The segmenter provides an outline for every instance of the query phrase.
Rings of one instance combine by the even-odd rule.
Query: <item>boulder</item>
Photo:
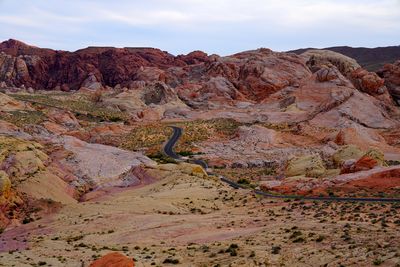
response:
[[[117,252],[114,252],[107,254],[96,260],[89,265],[91,267],[133,267],[134,265],[134,261],[123,255]]]
[[[319,177],[324,175],[326,171],[323,161],[319,155],[315,154],[316,155],[310,155],[295,157],[289,160],[286,166],[285,175],[289,177],[296,176]]]

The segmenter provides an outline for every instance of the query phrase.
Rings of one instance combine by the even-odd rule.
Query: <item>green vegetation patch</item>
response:
[[[231,119],[213,119],[211,120],[199,120],[188,122],[180,122],[173,124],[184,129],[183,134],[179,140],[176,147],[177,154],[178,153],[189,156],[197,152],[198,148],[194,145],[195,143],[205,141],[211,138],[219,138],[223,139],[230,138],[241,124]],[[135,151],[141,150],[145,150],[149,155],[153,155],[160,151],[164,142],[169,139],[172,134],[173,130],[169,127],[170,123],[150,123],[152,124],[139,125],[123,138],[121,145],[122,148]]]
[[[60,95],[44,94],[12,94],[12,98],[13,97],[18,100],[28,102],[34,105],[40,105],[68,110],[85,119],[91,120],[116,122],[117,121],[123,121],[125,122],[129,120],[129,116],[125,113],[120,111],[103,106],[101,104],[92,102],[88,97],[81,95],[82,96],[67,97],[69,96],[61,97]]]
[[[40,111],[10,111],[12,112],[7,112],[3,118],[2,119],[19,127],[22,127],[26,125],[33,124],[39,124],[45,121],[46,117],[44,113]]]

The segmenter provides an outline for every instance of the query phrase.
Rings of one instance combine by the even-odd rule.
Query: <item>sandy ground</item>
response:
[[[128,189],[82,203],[66,205],[56,214],[45,216],[41,219],[4,232],[0,239],[0,266],[88,266],[91,261],[111,251],[119,251],[136,260],[138,266],[169,266],[168,261],[175,262],[179,266],[370,266],[377,264],[384,266],[400,266],[400,222],[399,207],[391,204],[325,203],[291,201],[274,201],[253,196],[248,190],[235,190],[211,178],[205,179],[187,175],[171,176],[170,172],[157,170],[159,176],[164,178],[153,184],[138,188]]]

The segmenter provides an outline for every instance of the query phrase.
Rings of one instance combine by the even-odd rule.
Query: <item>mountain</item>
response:
[[[364,68],[370,71],[376,71],[380,69],[384,64],[388,63],[392,63],[399,59],[400,59],[400,46],[377,47],[375,48],[353,47],[345,46],[339,46],[335,47],[322,48],[325,50],[329,50],[340,53],[344,55],[348,56],[354,59]],[[287,52],[293,52],[297,54],[300,54],[308,50],[314,49],[316,48],[304,48],[302,49],[292,50]]]

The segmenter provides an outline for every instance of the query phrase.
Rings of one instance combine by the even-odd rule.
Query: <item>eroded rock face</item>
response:
[[[86,87],[93,90],[97,89],[102,85],[114,86],[118,84],[127,85],[137,73],[141,66],[155,67],[164,68],[168,66],[184,66],[188,64],[184,61],[158,49],[148,48],[111,48],[91,47],[74,52],[58,51],[33,47],[15,40],[9,40],[0,44],[0,67],[0,79],[5,81],[8,86],[20,86],[31,87],[37,89],[43,89],[52,90],[57,87],[64,91],[77,90],[81,87]]]
[[[368,71],[361,68],[355,70],[350,73],[350,78],[357,89],[372,95],[378,95],[382,94],[386,92],[386,89],[384,85],[384,80],[379,77],[376,73],[372,72],[368,72]]]
[[[316,72],[316,74],[317,80],[320,82],[325,82],[333,80],[339,78],[339,71],[335,68],[337,67],[330,67],[324,66]]]
[[[318,155],[305,155],[307,156],[296,157],[289,160],[286,167],[285,175],[289,177],[294,176],[319,177],[323,175],[326,171],[325,167],[320,156]]]
[[[15,138],[3,136],[0,136],[1,151],[0,158],[0,163],[1,168],[14,177],[14,179],[23,179],[24,176],[28,175],[32,175],[36,173],[45,169],[46,161],[48,161],[48,156],[40,150],[44,147],[39,144],[35,142],[26,141]]]
[[[76,187],[93,188],[97,188],[107,186],[122,186],[122,187],[139,184],[139,179],[136,177],[127,178],[126,174],[132,171],[132,167],[137,167],[143,164],[149,166],[155,163],[141,154],[120,149],[115,147],[97,144],[90,144],[73,137],[65,136],[60,141],[66,150],[72,153],[68,158],[62,161],[63,164],[71,170],[78,179],[75,183]]]
[[[378,71],[379,77],[380,76],[385,79],[385,84],[388,89],[389,92],[398,105],[400,105],[400,59],[393,64],[385,64],[383,68],[382,69]]]
[[[7,173],[1,170],[0,171],[0,203],[1,203],[8,199],[10,195],[11,191],[11,182]]]
[[[357,146],[351,145],[346,145],[341,147],[334,153],[333,158],[334,163],[338,166],[341,166],[345,161],[350,160],[358,160],[362,155],[363,157],[363,153]]]
[[[257,102],[261,101],[271,94],[285,87],[298,85],[301,80],[312,75],[302,59],[295,54],[279,53],[266,49],[243,52],[227,57],[209,56],[202,52],[196,51],[189,54],[175,57],[165,52],[150,48],[100,48],[92,47],[72,52],[56,51],[33,47],[14,40],[10,40],[0,44],[0,79],[8,86],[22,86],[40,89],[69,91],[84,88],[88,90],[96,90],[108,86],[113,87],[120,86],[134,89],[138,88],[145,89],[148,83],[163,83],[172,88],[197,85],[198,91],[189,91],[188,95],[195,93],[199,94],[203,101],[215,96],[216,100],[240,100],[244,98]],[[148,96],[144,101],[150,103],[157,103],[156,96]]]
[[[361,67],[355,60],[342,54],[338,53],[328,50],[309,50],[300,55],[307,61],[307,64],[313,72],[319,70],[322,66],[331,64],[337,67],[338,70],[345,76],[349,76],[351,72]]]
[[[364,171],[369,170],[377,166],[378,166],[378,162],[374,159],[366,155],[362,157],[359,160],[355,161],[349,160],[351,161],[345,161],[341,169],[341,174],[358,172],[359,171]]]
[[[218,58],[208,66],[207,71],[210,76],[222,76],[227,78],[238,90],[242,94],[247,98],[252,100],[259,101],[264,99],[273,93],[287,86],[297,85],[301,79],[311,76],[310,72],[302,60],[298,57],[292,54],[278,53],[272,51],[268,49],[260,49],[252,51],[244,52],[227,57]]]

